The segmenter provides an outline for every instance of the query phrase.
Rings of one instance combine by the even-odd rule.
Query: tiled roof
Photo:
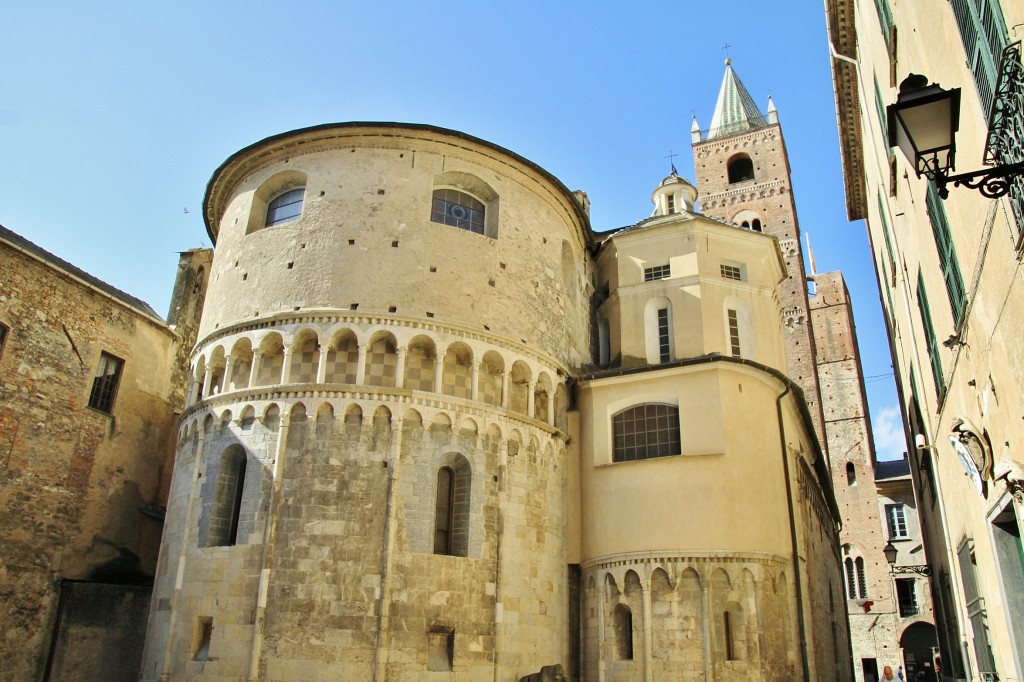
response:
[[[876,481],[896,478],[906,477],[910,475],[909,460],[905,457],[898,460],[880,460],[876,462],[875,469],[875,477]]]
[[[115,299],[147,316],[162,321],[162,317],[155,312],[147,303],[116,288],[40,247],[22,236],[0,225],[0,241],[5,242],[20,250],[25,251],[55,268],[99,290]]]
[[[732,68],[730,60],[726,60],[726,70],[712,119],[707,140],[725,136],[768,125],[767,121]]]

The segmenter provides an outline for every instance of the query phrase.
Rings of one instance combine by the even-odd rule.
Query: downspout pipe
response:
[[[810,676],[803,594],[796,523],[791,477],[782,408],[782,401],[790,393],[791,387],[787,382],[785,389],[776,399],[776,406],[779,431],[780,445],[786,489],[788,517],[791,536],[791,542],[792,562],[794,574],[794,593],[796,598],[801,662],[804,682],[810,682]]]

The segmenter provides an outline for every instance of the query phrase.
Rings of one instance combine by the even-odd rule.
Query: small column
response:
[[[234,356],[228,356],[225,363],[224,372],[219,390],[222,393],[226,392],[234,388],[231,382],[231,378],[234,368]]]
[[[204,376],[203,381],[202,396],[206,398],[210,397],[211,388],[212,384],[212,374],[213,376],[212,366],[207,366]]]
[[[548,396],[547,407],[547,423],[553,426],[555,425],[555,397],[557,394],[557,384]]]
[[[319,352],[319,356],[316,380],[316,383],[321,384],[325,383],[326,379],[326,374],[328,353],[328,349],[320,345]]]
[[[535,400],[535,396],[534,392],[535,388],[535,381],[532,380],[527,383],[527,408],[526,412],[528,417],[534,418]]]
[[[259,370],[262,360],[262,351],[256,348],[253,353],[250,371],[249,383],[248,385],[250,388],[256,385],[257,377],[258,379]]]
[[[471,372],[471,399],[475,401],[479,400],[479,379],[480,369],[478,364],[473,364]]]
[[[291,361],[293,350],[290,346],[283,349],[283,363],[281,371],[280,382],[282,384],[286,384],[290,382],[291,374]]]
[[[443,383],[443,374],[444,362],[443,357],[438,355],[435,358],[434,392],[438,393],[442,393]]]
[[[644,639],[643,643],[644,677],[644,682],[653,682],[653,676],[652,661],[653,657],[652,644],[653,625],[652,620],[652,602],[651,589],[649,583],[642,586],[642,595],[644,612],[643,615],[643,627]]]
[[[367,350],[365,345],[360,345],[358,349],[358,363],[356,375],[356,385],[362,385],[365,383],[366,371],[366,364]]]
[[[502,372],[502,380],[500,402],[501,407],[507,409],[509,406],[509,390],[510,372],[506,370]]]
[[[404,385],[404,377],[406,358],[406,350],[403,346],[396,349],[396,361],[395,388],[402,388]]]

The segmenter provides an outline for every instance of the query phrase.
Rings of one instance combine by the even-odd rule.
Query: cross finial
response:
[[[677,175],[677,171],[674,165],[674,157],[679,155],[673,153],[670,148],[670,154],[663,158],[666,158],[670,160],[671,174],[673,175]]]
[[[726,42],[722,48],[722,49],[726,51],[726,63],[729,64],[731,60],[730,61],[729,48],[733,46],[727,42]]]

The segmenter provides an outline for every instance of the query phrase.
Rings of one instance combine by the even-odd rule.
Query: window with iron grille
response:
[[[473,196],[453,189],[438,189],[433,192],[431,216],[432,221],[455,227],[479,234],[484,234],[485,222],[485,205]]]
[[[644,269],[644,281],[651,281],[669,278],[670,276],[670,265],[666,264],[652,267]]]
[[[999,3],[995,0],[952,0],[951,2],[963,45],[983,108],[987,116],[992,106],[999,58],[1006,45],[1006,29]]]
[[[932,322],[928,301],[923,279],[919,273],[917,288],[918,304],[925,336],[926,344],[937,395],[941,398],[944,394],[945,390],[941,360],[939,353],[939,347]]]
[[[915,615],[919,612],[918,603],[916,593],[916,581],[912,578],[905,579],[896,579],[895,584],[899,613],[901,617],[907,617]]]
[[[926,195],[926,204],[935,242],[951,308],[954,324],[958,324],[964,309],[965,295],[963,282],[944,207],[933,184],[929,183]]]
[[[723,278],[742,281],[742,269],[736,266],[724,264],[720,264],[720,273]]]
[[[115,398],[123,365],[123,361],[113,356],[103,352],[95,375],[88,403],[89,407],[108,413],[111,413]]]
[[[613,435],[613,461],[621,462],[677,455],[681,454],[678,406],[656,403],[647,403],[623,410],[612,417]]]

